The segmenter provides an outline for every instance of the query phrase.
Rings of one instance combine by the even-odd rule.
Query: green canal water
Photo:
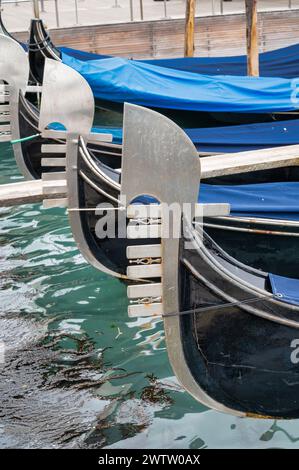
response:
[[[0,367],[0,447],[158,448],[254,448],[299,448],[299,423],[295,421],[271,421],[236,418],[207,409],[182,390],[172,373],[165,348],[163,326],[162,321],[149,319],[135,320],[127,318],[126,287],[118,281],[100,273],[86,263],[75,246],[68,223],[66,211],[62,209],[45,210],[38,204],[0,209],[0,261],[1,265],[0,318],[0,339],[5,345],[5,362]],[[2,145],[0,151],[0,183],[16,182],[22,179],[16,167],[10,145]]]

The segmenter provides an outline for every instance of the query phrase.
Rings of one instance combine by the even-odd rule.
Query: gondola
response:
[[[296,205],[299,179],[298,170],[295,167],[291,168],[252,173],[245,175],[235,175],[228,178],[215,178],[202,186],[202,196],[204,202],[220,202],[228,199],[232,205],[232,213],[230,217],[219,218],[216,222],[207,218],[205,222],[207,229],[220,244],[233,255],[237,255],[243,260],[256,267],[275,271],[277,267],[276,259],[273,255],[273,238],[276,243],[284,244],[284,253],[291,255],[296,251],[299,225],[297,217],[299,211]],[[65,160],[65,134],[60,130],[51,130],[41,135],[39,131],[39,110],[27,100],[21,91],[19,100],[10,105],[12,115],[16,115],[19,119],[14,123],[12,135],[8,135],[5,139],[17,142],[13,145],[18,166],[26,178],[39,178],[49,173],[55,174],[64,170]],[[87,157],[100,162],[110,168],[111,172],[121,166],[122,146],[114,143],[94,141],[87,144]],[[125,273],[125,257],[120,255],[119,250],[109,249],[109,255],[106,263],[121,276]],[[282,191],[286,191],[284,184],[287,184],[290,194],[285,204],[291,202],[293,211],[284,212],[286,208],[281,208],[281,215],[278,211],[282,204],[281,197]],[[282,256],[278,272],[288,275],[292,272],[286,256]],[[270,207],[265,212],[260,201],[270,197]],[[73,88],[82,86],[82,80],[77,83],[75,71],[70,79],[73,83]],[[18,56],[14,57],[11,49],[10,58],[12,65],[18,63]],[[244,210],[245,203],[247,197],[247,204],[253,206],[249,211]],[[20,47],[11,41],[10,48],[14,47],[21,53]],[[241,199],[244,208],[238,213],[238,204]],[[252,252],[247,249],[250,244],[257,247]],[[118,182],[120,175],[116,170],[114,176]],[[269,178],[273,181],[272,185],[264,184]],[[60,88],[60,84],[55,82],[56,91]],[[65,86],[71,89],[71,81]],[[232,194],[239,193],[238,200]],[[9,41],[6,37],[4,48]],[[251,192],[255,188],[254,199]],[[105,245],[103,241],[100,252]],[[254,214],[254,208],[259,212]],[[50,102],[54,98],[48,97]],[[205,151],[211,147],[204,147]],[[207,151],[200,154],[207,155]],[[245,180],[248,186],[243,185]],[[97,134],[94,139],[102,134]],[[190,136],[194,137],[191,131]]]
[[[66,176],[68,184],[67,196],[71,227],[80,249],[90,263],[102,270],[101,263],[105,262],[103,253],[96,259],[95,253],[90,257],[92,248],[103,231],[108,230],[109,218],[113,219],[112,224],[120,225],[123,231],[120,237],[108,236],[105,241],[107,257],[116,249],[126,257],[129,305],[129,316],[133,318],[150,316],[161,317],[164,323],[167,350],[173,370],[183,387],[195,398],[208,407],[235,415],[263,418],[299,418],[299,407],[297,397],[299,391],[297,350],[299,301],[298,290],[299,281],[255,270],[232,258],[204,232],[199,214],[218,216],[228,210],[227,205],[197,205],[200,177],[205,167],[198,158],[196,149],[183,131],[171,121],[153,111],[133,105],[126,105],[124,120],[124,143],[121,181],[117,180],[115,173],[104,165],[91,159],[86,150],[86,142],[90,130],[86,117],[93,111],[91,90],[86,86],[82,89],[79,114],[72,113],[66,117],[67,137],[67,163]],[[60,116],[58,108],[49,108],[46,101],[41,104],[41,130]],[[172,204],[173,218],[169,219],[167,210]],[[53,76],[52,63],[48,69],[50,81]],[[106,220],[100,222],[104,211]]]
[[[96,228],[99,217],[95,209],[99,204],[116,203],[119,199],[121,175],[121,169],[114,169],[94,156],[88,149],[88,139],[80,139],[78,151],[73,153],[71,167],[80,169],[79,177],[76,172],[69,172],[66,185],[73,189],[66,202],[70,216],[77,242],[85,256],[93,265],[104,271],[122,278],[126,278],[126,248],[130,241],[120,236],[112,240],[106,237],[99,239],[96,235]],[[233,206],[230,216],[225,215],[216,219],[204,218],[207,229],[221,246],[227,248],[230,254],[237,254],[240,259],[260,269],[265,270],[270,267],[273,272],[285,275],[291,276],[298,267],[298,261],[294,255],[297,251],[298,243],[298,222],[294,221],[255,218],[243,216],[236,219]],[[73,128],[72,121],[76,115],[76,129],[80,129],[80,116],[82,112],[85,117],[92,114],[92,104],[89,109],[84,106],[84,100],[92,102],[90,90],[80,76],[67,66],[48,60],[47,65],[47,71],[49,75],[45,80],[41,109],[40,126],[41,133],[50,136],[53,131],[47,128],[50,122],[59,122],[69,130]],[[74,107],[66,113],[66,103],[74,102],[71,96],[72,92],[68,82],[71,78],[74,82],[79,78],[82,85],[79,102],[74,103]],[[55,101],[55,109],[51,108],[52,97],[58,87],[58,82],[64,91],[63,95],[64,101]],[[208,203],[230,202],[229,198],[223,201],[210,198],[202,201]],[[276,246],[283,247],[279,264],[277,261]],[[218,186],[210,185],[210,195],[216,190]],[[202,192],[206,191],[208,186],[205,182],[202,186]],[[297,197],[291,194],[290,198],[296,204]],[[254,244],[254,250],[250,251],[250,245],[253,238]],[[255,178],[257,172],[253,172],[251,177]],[[292,263],[287,262],[289,258],[293,258]],[[55,183],[55,173],[51,178]],[[238,240],[238,244],[233,242],[234,238]],[[279,168],[278,172],[283,173],[283,169]],[[279,193],[278,198],[282,198],[283,194]],[[264,151],[261,156],[266,156]],[[268,172],[264,172],[265,178]],[[248,226],[244,231],[244,225]]]
[[[244,77],[241,81],[236,77],[227,78],[222,76],[205,76],[198,73],[190,73],[188,67],[182,58],[177,65],[177,59],[142,61],[130,61],[119,58],[107,56],[97,56],[96,61],[91,61],[92,54],[62,48],[58,49],[53,43],[41,20],[34,19],[31,23],[31,27],[29,47],[29,58],[31,73],[39,84],[42,84],[44,71],[43,66],[46,57],[61,61],[79,71],[91,85],[99,108],[122,112],[124,101],[129,101],[158,110],[169,117],[183,127],[212,127],[221,125],[264,122],[272,122],[278,120],[294,119],[298,117],[296,108],[291,106],[276,107],[276,105],[266,109],[261,109],[257,106],[243,108],[240,103],[254,103],[254,98],[250,95],[245,99],[241,95],[234,101],[240,104],[234,108],[218,103],[218,93],[223,94],[223,98],[233,93],[231,88],[233,80],[237,80],[235,90],[238,94],[243,85]],[[175,96],[170,96],[169,100],[165,100],[165,91],[176,87],[176,96],[179,92],[180,84],[183,84],[180,100]],[[210,100],[215,100],[215,106],[205,106],[206,95],[215,86],[215,92]],[[272,96],[273,88],[273,80],[277,82],[278,88],[284,88],[284,82],[272,77],[270,87]],[[157,91],[157,85],[152,89],[151,85],[156,81],[161,82],[159,86],[163,92],[161,96]],[[197,102],[194,97],[194,92],[204,89]],[[140,82],[144,82],[142,88],[147,91],[146,95],[140,94]],[[245,89],[251,86],[252,80],[246,84]],[[190,92],[190,96],[185,100],[184,96]],[[136,76],[136,85],[131,79]],[[198,83],[192,84],[198,76]],[[175,74],[179,74],[177,83]],[[223,90],[227,87],[229,88],[224,94]],[[87,59],[91,60],[86,67]],[[90,71],[91,63],[94,70]],[[118,81],[119,76],[123,77]]]
[[[161,203],[169,205],[176,203],[183,209],[170,225],[176,235],[178,229],[182,237],[162,236],[168,226],[165,209],[152,213],[158,218],[151,223],[155,226],[160,218],[162,239],[158,246],[140,246],[138,241],[128,252],[128,273],[137,278],[152,279],[153,274],[152,267],[156,268],[154,283],[141,282],[128,288],[128,295],[132,303],[129,307],[129,315],[133,317],[159,315],[163,317],[168,353],[173,369],[179,380],[194,397],[211,408],[245,416],[285,418],[297,418],[299,410],[297,398],[298,377],[297,352],[299,298],[298,293],[299,281],[275,276],[255,271],[231,258],[193,223],[198,192],[198,178],[201,168],[193,145],[174,124],[148,110],[128,106],[125,117],[125,140],[124,159],[121,186],[121,197],[126,199],[127,215],[142,223],[142,208],[136,208],[130,203],[148,193]],[[174,165],[176,171],[171,171],[168,158],[175,153],[177,157],[183,153],[188,161],[187,168],[178,157]],[[143,267],[138,262],[142,255],[145,259],[152,256],[158,263]],[[144,148],[145,140],[149,144]]]

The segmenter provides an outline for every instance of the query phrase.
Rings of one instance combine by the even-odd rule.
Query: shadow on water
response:
[[[0,448],[11,447],[156,448],[208,448],[219,447],[238,448],[242,447],[257,448],[283,447],[298,448],[299,429],[298,422],[239,419],[206,409],[183,391],[173,376],[165,349],[162,322],[156,319],[128,319],[126,289],[121,283],[98,272],[88,266],[76,249],[69,229],[65,212],[61,210],[44,210],[38,205],[0,209],[0,341],[5,345],[5,361],[0,366]],[[0,183],[15,181],[20,177],[13,161],[9,145],[0,148],[1,160]]]

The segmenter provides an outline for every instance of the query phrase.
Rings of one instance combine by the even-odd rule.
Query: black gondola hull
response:
[[[180,296],[181,312],[192,309],[200,309],[194,314],[181,316],[180,323],[183,346],[186,361],[195,380],[210,397],[224,406],[249,415],[256,415],[262,417],[299,418],[299,353],[293,345],[299,345],[299,329],[281,324],[280,320],[288,320],[297,322],[298,312],[281,303],[275,305],[265,298],[253,302],[251,306],[241,303],[255,295],[246,292],[216,271],[201,257],[199,252],[188,253],[184,251],[182,255],[200,275],[200,280],[182,262],[180,272]],[[276,316],[274,321],[262,318],[250,311],[251,307],[264,313]],[[230,299],[225,300],[223,296],[216,293],[217,290],[229,293]],[[232,307],[231,302],[240,304]],[[208,286],[213,285],[212,291]]]

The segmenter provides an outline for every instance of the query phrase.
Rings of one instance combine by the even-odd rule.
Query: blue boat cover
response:
[[[299,182],[285,182],[283,183],[272,183],[228,186],[230,185],[212,185],[200,183],[199,203],[229,203],[231,207],[231,216],[248,217],[299,221]],[[151,204],[157,202],[151,196],[141,196],[135,199],[133,203]]]
[[[141,62],[158,65],[164,67],[196,73],[212,75],[235,75],[240,76],[247,74],[247,57],[243,54],[242,56],[222,57],[204,57],[184,58],[158,59],[142,60]],[[295,44],[287,47],[272,51],[261,53],[259,57],[260,61],[260,75],[266,77],[271,77],[294,78],[299,76],[299,44]],[[95,54],[64,47],[59,48],[64,53],[83,61],[93,60],[111,57],[111,56]]]
[[[273,294],[279,296],[281,301],[296,305],[299,305],[299,280],[297,279],[287,278],[273,274],[269,274],[269,278]]]
[[[299,101],[294,90],[296,83],[289,79],[273,78],[226,76],[212,76],[196,74],[184,71],[161,67],[154,65],[121,58],[111,58],[83,61],[62,52],[62,58],[63,62],[79,72],[88,82],[91,87],[96,98],[119,103],[128,102],[150,107],[195,111],[214,112],[257,113],[265,113],[291,111],[297,110],[299,106]]]
[[[251,124],[210,128],[185,129],[185,131],[195,145],[199,152],[218,153],[230,153],[274,147],[299,144],[299,120],[291,120],[287,121],[274,121],[270,123]],[[93,129],[94,132],[107,133],[112,133],[114,143],[122,143],[122,128],[102,127]]]
[[[231,206],[231,215],[236,216],[266,218],[299,221],[299,182],[281,182],[277,183],[272,183],[241,185],[230,186],[226,185],[215,185],[201,184],[199,198],[201,203],[229,203]]]
[[[66,47],[59,47],[60,52],[68,55],[78,59],[82,61],[86,61],[100,59],[110,58],[113,56],[107,55],[97,54]]]

